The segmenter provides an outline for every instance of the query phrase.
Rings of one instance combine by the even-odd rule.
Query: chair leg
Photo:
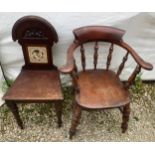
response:
[[[58,121],[57,121],[59,129],[62,125],[62,103],[58,102],[54,104],[55,108]]]
[[[24,129],[23,124],[23,123],[20,117],[18,108],[15,102],[13,102],[9,101],[9,103],[7,100],[6,104],[13,114],[15,119],[16,119],[16,121],[18,125],[21,129]]]
[[[76,102],[73,108],[73,113],[71,127],[69,133],[70,137],[68,138],[72,139],[72,138],[76,133],[76,129],[78,125],[81,115],[81,108]]]
[[[122,127],[122,133],[125,133],[128,127],[128,123],[130,114],[130,103],[128,104],[127,105],[123,107],[123,113],[122,120],[122,124],[121,129]]]

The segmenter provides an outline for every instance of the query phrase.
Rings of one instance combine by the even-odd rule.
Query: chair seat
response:
[[[112,108],[122,106],[129,103],[130,101],[130,97],[129,93],[127,89],[125,89],[123,84],[113,71],[109,71],[98,69],[100,70],[89,70],[80,72],[79,75],[78,83],[79,89],[80,92],[76,95],[76,100],[79,105],[85,108],[95,109],[106,108]]]
[[[12,86],[11,86],[7,92],[3,97],[4,100],[21,101],[46,101],[57,100],[61,100],[63,99],[63,95],[62,95],[60,82],[59,73],[57,70],[52,71],[47,70],[37,71],[27,70],[23,70],[16,79]]]

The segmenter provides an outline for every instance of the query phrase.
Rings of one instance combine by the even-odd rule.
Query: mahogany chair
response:
[[[63,73],[70,74],[72,78],[75,91],[75,101],[73,111],[73,115],[72,122],[70,130],[70,140],[75,135],[77,126],[80,118],[82,109],[87,110],[95,110],[102,109],[119,108],[123,115],[122,119],[123,119],[121,127],[123,134],[127,130],[130,112],[130,104],[131,100],[130,95],[128,89],[133,84],[137,74],[140,72],[141,68],[148,70],[152,70],[152,64],[148,63],[141,59],[135,51],[126,43],[122,40],[123,34],[124,36],[125,31],[111,27],[99,26],[86,26],[88,27],[83,27],[76,29],[73,31],[75,39],[68,49],[67,58],[67,64],[59,69]],[[106,42],[110,43],[109,53],[107,57],[107,61],[104,69],[97,69],[98,56],[98,51],[100,46],[98,42]],[[115,46],[118,46],[126,50],[126,52],[116,72],[110,70],[110,66],[112,58],[113,51]],[[121,74],[129,55],[134,59],[137,65],[134,70],[125,84],[120,79],[120,74]],[[94,60],[94,69],[86,69],[85,44],[89,42],[94,42],[94,52],[93,56]],[[74,52],[79,49],[81,55],[82,71],[78,71],[77,65],[75,59]]]
[[[20,128],[23,129],[23,124],[20,118],[17,103],[54,103],[55,108],[58,119],[58,126],[60,127],[62,123],[61,116],[63,95],[62,95],[60,79],[59,74],[57,67],[53,64],[52,53],[52,48],[53,44],[58,42],[58,36],[56,31],[52,25],[44,19],[36,16],[27,16],[18,20],[14,25],[12,31],[12,37],[14,41],[18,40],[18,42],[22,47],[25,63],[20,73],[14,82],[12,86],[11,86],[3,97],[5,102],[12,112]]]

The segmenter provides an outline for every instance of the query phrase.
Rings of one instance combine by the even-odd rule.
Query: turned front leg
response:
[[[23,123],[20,117],[18,108],[15,102],[10,101],[6,101],[6,104],[13,114],[15,119],[16,119],[16,121],[18,125],[21,129],[24,129],[23,124]]]
[[[71,140],[72,138],[75,134],[76,133],[76,129],[78,125],[81,115],[81,108],[76,102],[73,108],[73,113],[71,127],[69,132],[70,138]]]

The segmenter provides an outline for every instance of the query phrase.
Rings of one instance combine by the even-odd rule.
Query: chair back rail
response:
[[[83,43],[95,41],[104,41],[117,42],[121,41],[123,36],[126,33],[124,32],[126,31],[122,30],[116,28],[103,26],[85,26],[87,27],[82,27],[74,30],[73,32],[76,40],[78,40],[78,42],[82,44]]]

